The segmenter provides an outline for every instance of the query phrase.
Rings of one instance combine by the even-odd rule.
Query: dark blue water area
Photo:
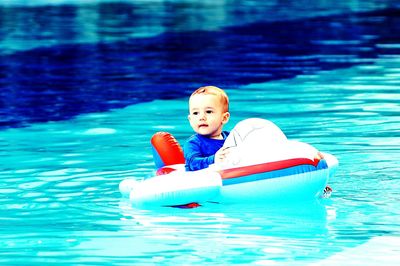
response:
[[[292,78],[298,75],[314,73],[318,71],[349,67],[359,64],[372,64],[377,57],[387,54],[400,55],[400,9],[391,8],[364,12],[349,12],[345,14],[312,17],[281,21],[262,21],[224,27],[213,30],[169,31],[153,36],[138,38],[126,38],[121,40],[58,44],[0,54],[0,128],[21,127],[37,122],[56,121],[68,119],[83,113],[105,111],[155,99],[170,99],[187,96],[197,87],[208,84],[233,89],[243,85],[281,79]],[[74,6],[57,6],[58,13],[73,16],[76,11]],[[73,38],[75,33],[69,26],[59,34],[61,39]],[[116,10],[122,10],[127,5],[115,6]],[[4,20],[0,20],[0,28],[4,28]],[[27,31],[31,22],[26,21]],[[381,45],[386,45],[385,49],[380,49]],[[41,12],[40,7],[34,12]],[[393,44],[391,49],[386,48]]]

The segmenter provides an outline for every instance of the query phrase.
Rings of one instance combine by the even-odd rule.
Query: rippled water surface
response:
[[[389,1],[351,1],[330,6],[324,1],[287,1],[283,4],[277,1],[202,1],[63,1],[49,5],[42,1],[4,1],[0,8],[0,264],[5,265],[366,265],[398,265],[400,248],[399,174],[400,144],[400,7]],[[187,95],[202,84],[213,84],[226,89],[231,101],[231,120],[226,129],[231,129],[238,121],[252,116],[272,120],[291,138],[309,143],[322,151],[334,154],[340,160],[340,167],[330,183],[334,190],[331,198],[295,204],[207,205],[194,209],[155,208],[146,210],[133,208],[118,192],[118,182],[127,177],[145,178],[154,175],[149,139],[154,132],[162,130],[172,132],[182,144],[191,133],[187,120]]]

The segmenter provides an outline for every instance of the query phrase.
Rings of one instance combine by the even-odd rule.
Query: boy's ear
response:
[[[188,116],[188,120],[190,121],[190,113]]]
[[[230,115],[230,113],[229,112],[225,112],[223,115],[222,123],[225,124],[229,121]]]

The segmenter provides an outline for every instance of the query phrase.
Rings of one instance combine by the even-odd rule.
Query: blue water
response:
[[[0,264],[5,265],[360,265],[398,265],[400,248],[399,174],[400,144],[400,6],[389,1],[352,1],[331,5],[325,1],[287,1],[283,4],[271,1],[177,1],[55,1],[50,5],[43,1],[3,1],[0,8]],[[227,130],[244,118],[259,117],[272,120],[291,138],[309,143],[322,151],[334,154],[340,160],[340,168],[330,183],[334,190],[331,198],[296,204],[208,205],[188,210],[165,208],[145,210],[133,208],[118,192],[118,182],[127,177],[145,178],[154,174],[149,139],[154,132],[164,130],[173,133],[181,143],[192,133],[187,118],[187,96],[194,89],[206,83],[223,87],[230,96],[232,117]]]

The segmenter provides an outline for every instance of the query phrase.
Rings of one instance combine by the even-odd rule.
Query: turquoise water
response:
[[[338,51],[320,59],[323,49],[303,57],[279,57],[287,60],[291,58],[299,63],[318,56],[321,61],[354,61],[358,64],[316,69],[311,65],[303,71],[286,78],[279,77],[262,81],[255,79],[226,85],[231,102],[231,120],[226,129],[230,129],[240,120],[251,117],[266,118],[277,124],[289,138],[309,143],[324,152],[334,154],[341,163],[334,178],[329,183],[334,188],[331,198],[289,205],[285,204],[223,205],[212,204],[193,209],[158,208],[145,210],[133,208],[118,192],[118,183],[126,177],[144,178],[155,174],[149,140],[155,131],[170,131],[182,143],[192,132],[187,120],[187,99],[186,95],[171,97],[148,99],[130,104],[89,111],[77,104],[79,96],[62,107],[70,105],[79,110],[70,115],[55,107],[48,113],[61,112],[61,119],[35,119],[42,110],[30,105],[29,97],[3,100],[6,94],[2,94],[2,122],[20,120],[25,123],[10,123],[0,130],[0,264],[5,265],[291,265],[398,265],[400,248],[400,211],[398,207],[400,180],[400,73],[399,44],[397,39],[382,41],[365,31],[360,35],[376,40],[371,47],[362,42],[361,51],[379,50],[370,57],[346,57]],[[54,31],[49,30],[50,39],[34,37],[33,41],[14,47],[9,44],[15,42],[22,36],[13,35],[10,42],[1,42],[2,53],[21,56],[18,51],[51,45]],[[358,7],[363,11],[381,7],[375,1],[368,1],[369,8]],[[53,88],[45,93],[60,97],[67,96]],[[331,14],[321,3],[315,13]],[[0,82],[1,88],[11,91],[5,84],[14,84],[8,79]],[[332,40],[318,40],[318,42],[336,46],[340,45]],[[243,22],[226,18],[220,25]],[[367,20],[372,24],[382,18],[374,16]],[[94,97],[94,106],[101,104],[103,99]],[[339,5],[336,11],[340,13],[348,9]],[[105,80],[90,80],[98,86]],[[109,31],[108,41],[115,41]],[[355,49],[347,39],[345,45]],[[253,10],[249,3],[244,10]],[[188,87],[198,85],[193,80]],[[50,85],[57,79],[48,79]],[[253,19],[263,18],[261,13]]]
[[[149,144],[150,135],[157,130],[169,130],[181,141],[191,132],[186,120],[186,99],[155,101],[108,112],[83,115],[68,121],[37,124],[27,128],[9,129],[0,132],[2,162],[1,167],[1,263],[9,265],[28,264],[109,264],[116,265],[149,264],[250,264],[259,265],[320,263],[323,259],[384,237],[395,239],[367,249],[361,258],[364,263],[373,265],[376,261],[398,262],[394,255],[399,249],[400,230],[397,203],[399,199],[399,103],[398,78],[400,74],[398,58],[382,58],[372,66],[363,66],[262,84],[247,85],[246,90],[231,90],[232,118],[229,127],[245,117],[260,117],[270,119],[280,126],[288,137],[310,143],[319,149],[336,155],[340,161],[340,169],[330,183],[334,190],[331,198],[294,206],[270,206],[262,204],[249,206],[231,205],[213,205],[195,209],[185,210],[167,208],[150,210],[133,209],[118,193],[118,184],[123,178],[133,176],[140,178],[152,175],[154,171]],[[346,263],[359,259],[351,252]],[[285,86],[287,93],[283,96],[278,90]],[[260,90],[268,89],[270,93],[260,95]]]

